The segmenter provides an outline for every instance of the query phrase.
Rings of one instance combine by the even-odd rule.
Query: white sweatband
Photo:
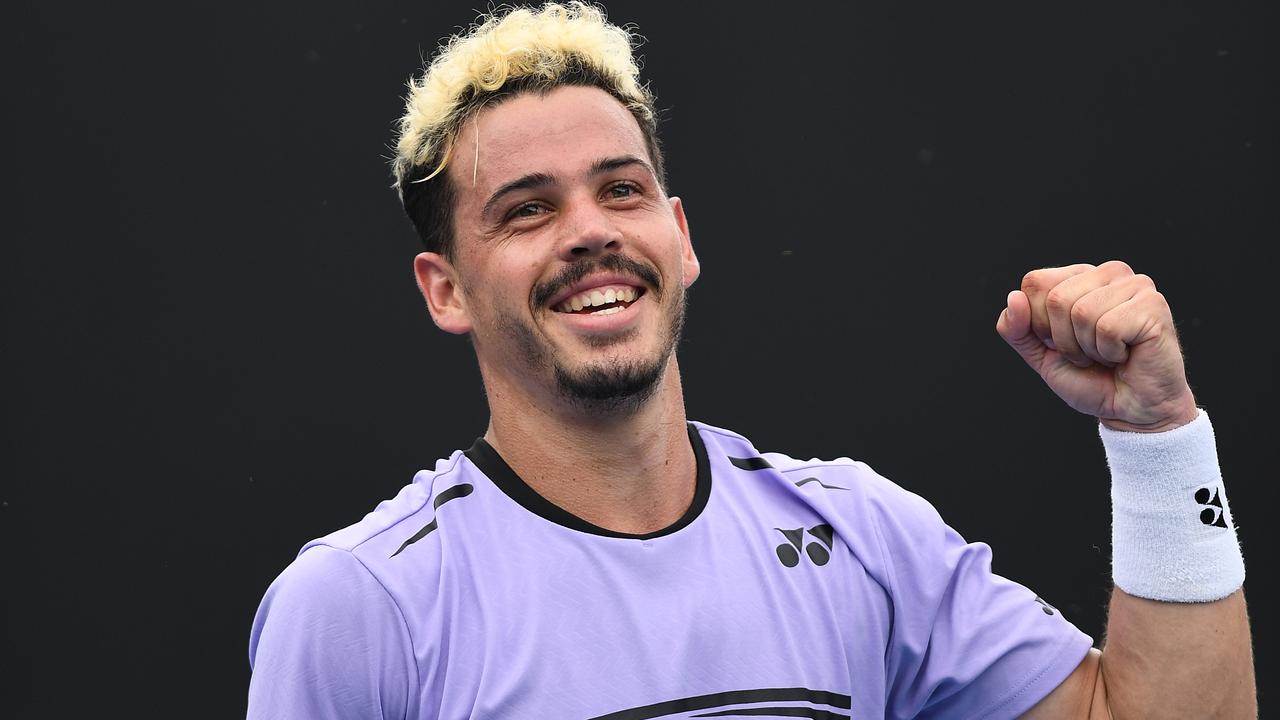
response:
[[[1112,535],[1113,583],[1127,593],[1139,597],[1172,602],[1208,602],[1226,597],[1242,586],[1245,576],[1243,560],[1221,476],[1213,431],[1207,414],[1202,411],[1193,422],[1166,432],[1144,433],[1115,431],[1099,425],[1112,477],[1113,530]]]

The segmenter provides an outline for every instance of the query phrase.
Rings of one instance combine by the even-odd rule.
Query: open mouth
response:
[[[644,288],[625,285],[612,285],[595,288],[574,295],[557,304],[553,308],[556,312],[584,315],[607,315],[620,312],[631,305],[645,293]]]

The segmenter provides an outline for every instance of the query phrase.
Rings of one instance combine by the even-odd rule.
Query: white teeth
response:
[[[624,309],[622,306],[615,306],[591,313],[593,315],[610,315],[615,313],[620,312]]]
[[[636,288],[630,287],[610,287],[602,291],[597,289],[576,295],[559,303],[554,309],[561,312],[577,312],[583,309],[619,302],[632,303],[640,296]],[[624,308],[613,308],[619,310]]]

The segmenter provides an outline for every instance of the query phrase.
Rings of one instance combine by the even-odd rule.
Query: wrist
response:
[[[1121,432],[1152,433],[1166,432],[1189,424],[1199,417],[1200,411],[1195,402],[1194,398],[1188,389],[1183,398],[1169,414],[1150,423],[1138,423],[1112,418],[1098,418],[1101,424],[1111,430]]]
[[[1219,467],[1212,427],[1207,414],[1201,412],[1194,421],[1169,432],[1149,433],[1118,432],[1099,427],[1112,475],[1113,541],[1113,579],[1117,587],[1131,595],[1170,602],[1207,602],[1227,596],[1241,585],[1245,576],[1243,562]]]

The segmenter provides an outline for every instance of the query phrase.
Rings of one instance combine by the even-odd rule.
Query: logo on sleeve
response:
[[[1219,491],[1217,487],[1202,487],[1195,492],[1195,501],[1204,508],[1200,513],[1200,519],[1203,524],[1215,527],[1226,528],[1224,513]]]
[[[1034,599],[1035,602],[1042,606],[1042,611],[1047,615],[1054,615],[1056,609],[1037,595]]]
[[[461,483],[441,491],[432,502],[433,510],[438,511],[442,505],[455,499],[470,496],[474,490],[474,486],[469,483]],[[435,531],[439,527],[438,516],[412,536],[403,542],[399,547],[390,557],[394,558],[407,548]]]
[[[779,560],[785,567],[792,568],[800,564],[800,552],[802,545],[805,553],[816,566],[823,566],[829,562],[834,540],[834,531],[830,525],[823,523],[809,528],[807,532],[818,541],[803,545],[805,528],[790,529],[774,528],[787,540],[775,548]]]

